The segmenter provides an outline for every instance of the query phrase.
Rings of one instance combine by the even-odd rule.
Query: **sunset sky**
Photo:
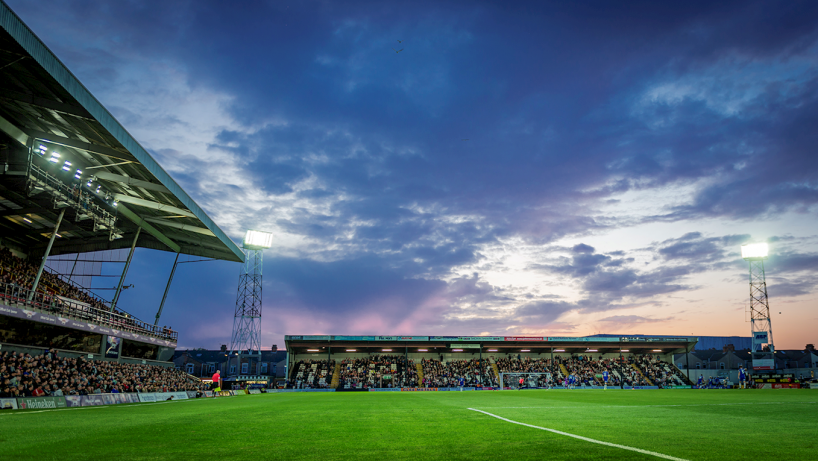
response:
[[[818,218],[818,1],[652,2],[381,2],[51,1],[5,0],[32,30],[214,220],[237,243],[249,227],[275,233],[274,246],[265,252],[263,344],[283,346],[284,334],[529,335],[582,336],[596,333],[748,336],[748,264],[739,257],[741,244],[768,241],[772,253],[766,264],[775,347],[789,350],[817,342]],[[216,348],[229,342],[240,264],[201,261],[179,266],[161,322],[180,331],[180,347]],[[119,306],[152,323],[175,255],[142,249],[136,255]]]

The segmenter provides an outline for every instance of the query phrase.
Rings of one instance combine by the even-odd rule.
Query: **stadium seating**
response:
[[[386,355],[375,355],[367,358],[347,359],[341,362],[341,375],[339,381],[339,389],[393,388],[400,387],[418,387],[416,366],[412,360],[407,361],[404,356]]]
[[[595,361],[589,356],[564,357],[560,356],[554,357],[553,365],[550,359],[533,359],[529,357],[511,358],[501,358],[495,361],[501,373],[552,373],[551,385],[563,386],[566,373],[573,374],[579,378],[580,384],[589,385],[603,385],[601,376],[604,371],[609,371],[609,378],[608,385],[629,387],[636,386],[648,386],[655,385],[660,387],[685,384],[685,379],[673,366],[650,355],[641,355],[619,358],[601,358]],[[548,384],[546,376],[540,376],[538,382],[538,387],[546,387]]]
[[[455,387],[459,386],[460,379],[463,378],[465,387],[490,387],[496,385],[496,379],[489,363],[488,360],[470,359],[472,360],[455,360],[441,361],[433,359],[422,359],[423,375],[423,382],[421,383],[423,387]]]
[[[335,361],[317,360],[302,361],[295,363],[291,372],[290,383],[290,387],[300,389],[311,389],[328,388],[332,380],[335,367]]]
[[[69,317],[136,333],[141,333],[175,341],[179,334],[165,327],[158,327],[141,321],[126,312],[116,309],[112,312],[104,301],[77,287],[63,280],[57,275],[44,270],[37,288],[36,306],[52,314]],[[12,254],[8,248],[0,248],[0,298],[11,304],[26,303],[26,297],[34,282],[39,267]]]
[[[121,363],[106,361],[59,357],[55,351],[46,350],[43,354],[34,356],[15,352],[0,352],[0,397],[17,397],[79,395],[125,392],[167,392],[204,390],[205,386],[182,371],[171,368],[149,365]]]

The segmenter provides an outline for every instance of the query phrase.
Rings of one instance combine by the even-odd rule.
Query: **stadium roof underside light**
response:
[[[51,251],[52,255],[124,248],[129,247],[138,228],[142,229],[136,246],[232,261],[244,261],[244,254],[185,192],[91,94],[13,12],[0,0],[0,158],[0,212],[0,238],[32,250],[44,252],[61,207],[53,190],[41,194],[40,186],[63,177],[89,194],[100,212],[90,220],[81,207],[68,207]],[[102,215],[115,217],[115,231],[101,223]],[[33,175],[38,177],[35,187],[31,187]]]
[[[549,354],[552,350],[567,353],[583,354],[588,353],[596,354],[617,353],[621,350],[631,353],[680,353],[692,351],[698,341],[698,337],[658,336],[619,336],[601,337],[597,336],[581,337],[521,337],[487,336],[479,337],[457,336],[366,336],[286,335],[285,340],[287,350],[296,353],[328,353],[343,352],[348,348],[360,353],[382,353],[383,349],[391,349],[393,354],[402,354],[407,350],[413,353],[422,348],[429,353],[440,353],[461,350],[465,353],[494,352],[501,354],[508,353],[518,353],[526,350],[532,353]]]

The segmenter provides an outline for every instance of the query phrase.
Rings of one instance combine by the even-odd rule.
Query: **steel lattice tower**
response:
[[[774,349],[767,290],[764,265],[764,258],[757,258],[747,259],[749,265],[750,287],[750,314],[751,328],[753,335],[757,332],[768,332],[768,341],[772,352]]]
[[[237,365],[236,374],[241,374],[241,356],[261,354],[262,283],[263,249],[270,248],[272,241],[272,234],[250,230],[245,236],[242,247],[245,253],[245,260],[240,275],[239,280],[228,364],[233,356],[237,356],[239,360]],[[248,370],[251,374],[253,370]]]
[[[246,256],[239,279],[230,350],[231,352],[254,351],[260,351],[261,344],[262,276],[263,250],[259,249],[245,249]]]

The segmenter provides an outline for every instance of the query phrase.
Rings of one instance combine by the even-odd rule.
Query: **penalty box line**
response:
[[[484,414],[506,422],[536,429],[542,430],[556,434],[573,438],[584,441],[611,447],[632,451],[669,460],[680,461],[690,461],[685,459],[633,447],[602,441],[557,430],[528,424],[501,417],[500,416],[477,409],[471,408],[467,409]]]

